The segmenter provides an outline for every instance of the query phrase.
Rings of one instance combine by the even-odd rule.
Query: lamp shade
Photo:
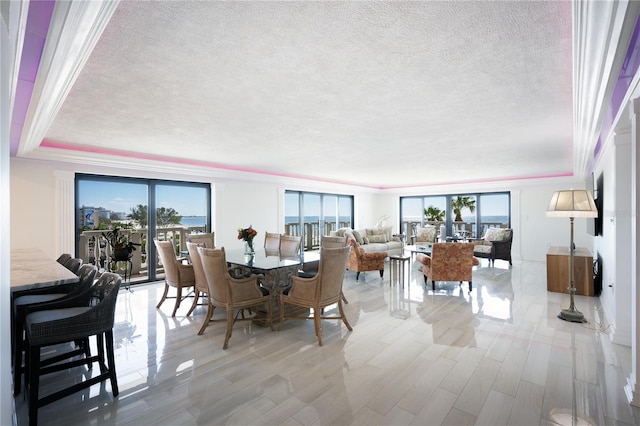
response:
[[[591,194],[586,190],[563,190],[554,192],[545,215],[549,217],[579,217],[594,218],[598,216],[598,212]]]

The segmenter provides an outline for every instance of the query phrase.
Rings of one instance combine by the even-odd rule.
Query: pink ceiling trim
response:
[[[433,183],[418,185],[396,186],[380,186],[356,184],[337,180],[329,179],[312,178],[307,176],[293,174],[280,172],[275,172],[237,166],[231,166],[212,162],[154,155],[150,154],[108,149],[76,145],[44,139],[39,147],[98,154],[153,161],[217,169],[274,176],[312,181],[354,186],[382,190],[400,189],[416,187],[425,187],[440,186],[460,184],[483,183],[537,179],[573,176],[573,172],[569,172],[553,174],[529,176],[515,176],[498,179],[476,179],[472,180],[438,183]]]

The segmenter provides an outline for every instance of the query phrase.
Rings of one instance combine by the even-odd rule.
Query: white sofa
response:
[[[401,255],[403,251],[403,243],[399,238],[392,235],[392,226],[379,228],[367,228],[358,230],[354,230],[350,228],[341,228],[335,231],[331,231],[330,236],[346,236],[357,241],[366,252],[375,252],[386,251],[388,255]]]

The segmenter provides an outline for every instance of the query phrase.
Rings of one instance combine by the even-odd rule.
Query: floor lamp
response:
[[[561,311],[558,317],[566,321],[577,322],[587,322],[582,313],[575,308],[574,299],[575,288],[574,275],[574,217],[596,218],[599,215],[592,196],[587,190],[562,190],[554,193],[549,204],[546,214],[549,217],[569,217],[570,221],[570,284],[569,288],[570,298],[570,307]]]

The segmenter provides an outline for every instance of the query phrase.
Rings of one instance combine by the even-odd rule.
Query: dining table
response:
[[[225,255],[228,266],[237,270],[239,275],[245,276],[252,273],[263,275],[262,286],[268,289],[272,295],[272,314],[274,319],[279,316],[279,299],[281,292],[291,284],[291,277],[296,274],[305,267],[317,268],[320,258],[319,250],[303,252],[300,256],[290,257],[281,257],[278,252],[270,252],[263,249],[257,249],[253,255],[245,253],[245,249],[225,249]],[[269,325],[266,317],[267,311],[257,310],[253,323],[264,326]],[[295,314],[295,316],[303,316],[309,313],[309,309],[287,305],[287,314]],[[295,312],[289,312],[289,308],[295,310]]]

